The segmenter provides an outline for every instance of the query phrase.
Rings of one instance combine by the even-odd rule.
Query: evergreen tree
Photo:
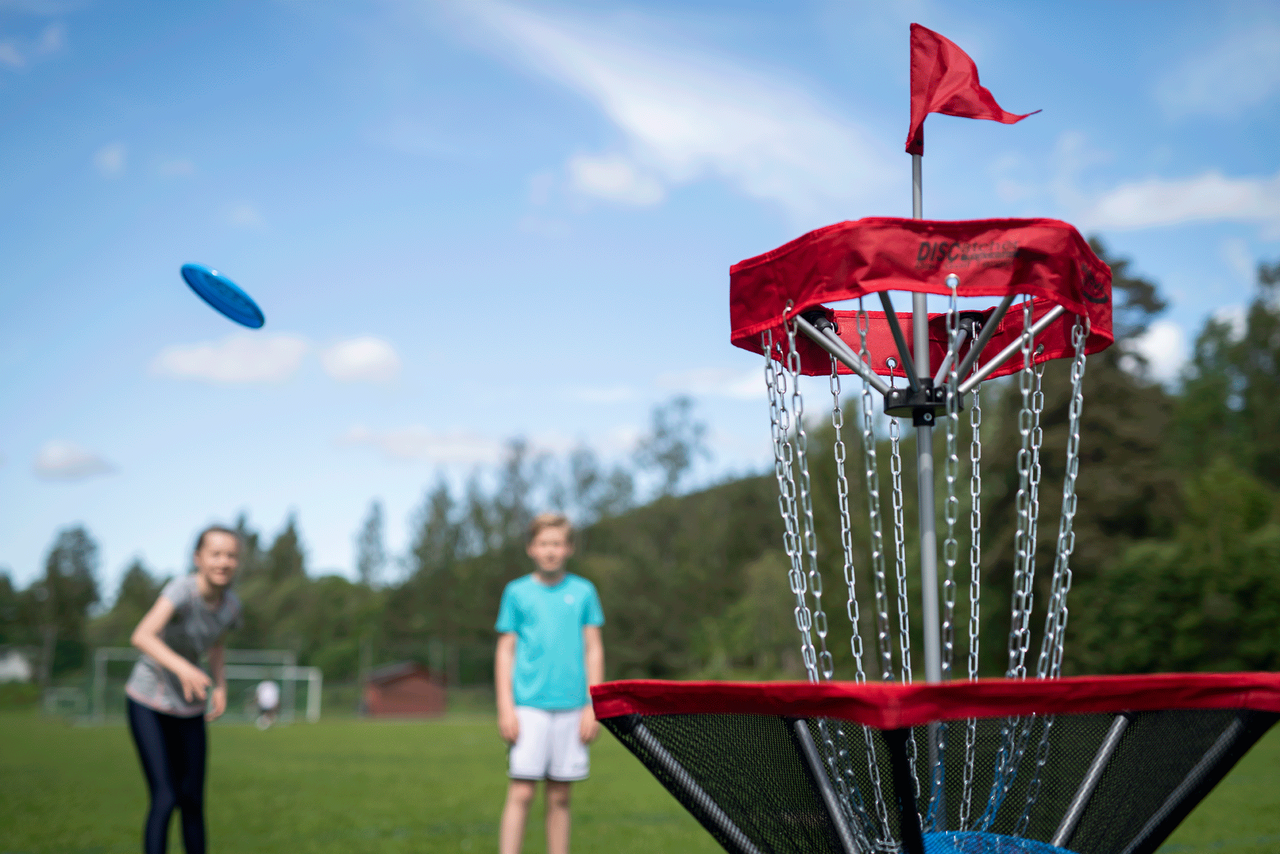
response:
[[[1183,374],[1184,386],[1175,417],[1176,439],[1171,448],[1173,459],[1181,465],[1200,468],[1222,455],[1238,466],[1254,472],[1272,486],[1280,486],[1280,403],[1275,392],[1277,373],[1280,369],[1280,261],[1258,266],[1258,289],[1246,312],[1244,328],[1238,332],[1227,320],[1211,319],[1197,337],[1191,359]]]
[[[635,458],[640,469],[656,471],[660,478],[658,494],[666,496],[675,494],[680,481],[689,471],[698,457],[711,457],[705,442],[707,427],[693,416],[693,400],[686,396],[680,396],[652,410],[650,433],[642,439],[635,450]]]
[[[276,537],[266,555],[266,569],[272,585],[278,585],[288,580],[306,576],[305,557],[297,527],[296,514],[290,513],[284,528]]]
[[[141,558],[134,558],[124,573],[111,610],[94,620],[89,627],[89,635],[95,645],[110,646],[123,646],[128,644],[133,630],[142,617],[154,604],[163,585],[149,571]]]
[[[386,561],[383,534],[383,512],[381,502],[373,500],[370,504],[367,516],[356,538],[356,561],[358,576],[361,583],[368,587],[373,587],[378,581],[378,577]]]
[[[81,524],[59,530],[46,558],[44,578],[33,588],[42,638],[41,681],[46,684],[57,668],[80,666],[83,662],[85,631],[89,608],[100,600],[96,577],[98,566],[98,546],[89,533]]]

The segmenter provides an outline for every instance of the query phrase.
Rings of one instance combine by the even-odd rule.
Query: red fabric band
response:
[[[1173,709],[1249,709],[1280,713],[1280,673],[1228,673],[1074,677],[1051,680],[986,680],[932,684],[863,683],[751,683],[636,680],[607,683],[591,687],[596,716],[602,719],[625,715],[710,714],[744,714],[845,719],[880,729],[895,729],[937,721],[1039,714],[1076,714]]]
[[[760,333],[772,328],[775,342],[783,341],[785,320],[826,303],[851,300],[889,290],[950,294],[944,279],[952,272],[960,278],[959,297],[1002,297],[1009,293],[1033,296],[1037,319],[1057,304],[1068,312],[1036,341],[1046,346],[1037,362],[1070,354],[1070,330],[1077,314],[1087,316],[1091,326],[1086,351],[1093,354],[1113,343],[1111,316],[1111,272],[1070,224],[1052,219],[943,221],[874,217],[836,224],[808,233],[770,252],[733,265],[730,277],[731,339],[736,346],[761,353]],[[897,353],[882,313],[869,313],[873,325],[867,340],[876,373],[888,374],[884,359]],[[1013,308],[984,352],[981,365],[1020,334],[1023,320]],[[829,370],[829,356],[802,335],[798,341],[804,373],[825,375]],[[853,312],[830,311],[842,337],[856,353],[860,348]],[[935,314],[931,317],[932,365],[938,364],[946,350],[945,316]],[[898,314],[907,341],[911,341],[910,314]],[[1014,358],[993,376],[1020,370],[1021,360]]]

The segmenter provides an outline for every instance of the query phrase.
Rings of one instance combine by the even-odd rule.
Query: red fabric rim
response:
[[[881,291],[894,290],[949,294],[945,276],[954,272],[959,276],[958,294],[963,297],[995,297],[1013,293],[1033,296],[1039,315],[1055,304],[1069,312],[1060,325],[1068,330],[1076,314],[1090,318],[1089,353],[1098,351],[1112,344],[1111,272],[1070,224],[1052,219],[1001,219],[954,221],[917,220],[889,217],[869,217],[821,227],[766,253],[734,264],[730,271],[730,318],[732,343],[747,350],[761,352],[760,333],[772,329],[775,341],[783,340],[785,320],[822,304],[858,299]],[[828,371],[829,359],[815,348],[811,354]]]
[[[937,684],[857,683],[838,682],[816,685],[805,683],[678,682],[653,680],[631,680],[606,683],[590,688],[596,715],[602,719],[626,715],[713,714],[743,714],[844,719],[880,729],[894,729],[938,721],[1037,714],[1076,714],[1177,709],[1247,709],[1280,713],[1280,673],[1223,673],[1069,677],[1055,680],[1021,680],[995,679]]]

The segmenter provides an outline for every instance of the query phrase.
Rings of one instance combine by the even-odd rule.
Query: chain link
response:
[[[946,489],[943,508],[946,532],[942,547],[943,563],[941,642],[941,677],[943,682],[951,681],[954,650],[954,629],[956,594],[955,569],[958,562],[959,545],[956,536],[956,527],[959,517],[959,500],[957,496],[959,473],[958,439],[960,402],[958,368],[960,362],[959,341],[958,278],[949,275],[950,298],[946,320],[948,337],[949,369],[946,376],[946,414],[944,480]],[[945,787],[946,755],[949,727],[946,721],[936,724],[936,760],[931,771],[931,787],[929,808],[926,817],[926,826],[937,829],[939,807],[943,802],[942,794]]]
[[[1029,644],[1032,602],[1035,543],[1034,539],[1033,507],[1038,508],[1032,489],[1033,477],[1033,459],[1032,442],[1037,426],[1033,409],[1033,381],[1035,377],[1032,348],[1032,300],[1028,296],[1023,303],[1024,327],[1021,338],[1023,366],[1019,374],[1019,389],[1022,400],[1018,416],[1021,445],[1017,458],[1019,486],[1016,496],[1017,526],[1015,537],[1014,572],[1006,678],[1026,678],[1025,657]]]
[[[1037,679],[1055,679],[1060,677],[1068,612],[1066,599],[1071,585],[1070,557],[1074,546],[1073,522],[1077,504],[1075,488],[1079,467],[1080,420],[1083,404],[1082,385],[1085,367],[1086,320],[1078,316],[1071,332],[1074,354],[1071,372],[1072,385],[1063,491],[1062,513],[1060,517],[1050,600],[1037,666]],[[1029,785],[1024,810],[1016,826],[1015,835],[1024,835],[1030,823],[1030,816],[1040,794],[1043,769],[1047,763],[1051,731],[1055,718],[1050,715],[1044,719],[1041,736],[1036,753],[1033,779]]]
[[[807,434],[804,424],[803,399],[799,384],[801,369],[797,340],[798,323],[793,319],[786,324],[788,346],[787,369],[791,383],[792,415],[794,422],[794,440],[796,470],[794,478],[798,489],[797,493],[803,564],[807,563],[808,588],[813,600],[812,629],[818,638],[817,669],[823,680],[830,681],[834,671],[833,658],[827,647],[828,621],[822,605],[823,581],[818,567],[816,529],[813,510],[811,481],[807,460]]]
[[[807,587],[806,578],[802,565],[801,547],[796,509],[796,487],[792,469],[793,451],[790,439],[790,413],[786,407],[787,385],[786,371],[774,367],[774,351],[778,349],[779,360],[785,357],[772,341],[772,330],[766,330],[762,335],[762,348],[765,354],[765,376],[770,405],[771,431],[775,462],[775,476],[779,489],[779,508],[784,526],[784,549],[790,564],[788,575],[791,591],[795,595],[794,618],[800,635],[802,659],[810,682],[818,682],[817,659],[811,636],[812,618],[805,596]]]
[[[885,682],[893,681],[891,634],[889,618],[882,515],[880,498],[877,442],[874,429],[875,401],[870,386],[864,377],[861,394],[861,427],[864,467],[864,478],[866,486],[873,581],[876,609],[877,646],[880,662],[880,679]],[[884,793],[874,736],[870,728],[863,726],[868,767],[880,828],[881,843],[892,838],[888,806]],[[868,346],[869,319],[861,299],[855,323],[859,338],[859,355],[864,364],[871,364]]]
[[[979,385],[975,385],[972,391],[969,419],[971,436],[970,447],[970,537],[969,634],[968,681],[975,681],[979,674],[980,595],[981,591],[981,458],[982,454],[981,431],[982,412],[980,404]],[[970,817],[976,765],[977,720],[971,717],[966,721],[964,770],[958,829],[967,831]]]
[[[834,434],[833,453],[836,466],[836,481],[843,561],[843,573],[847,589],[846,611],[851,627],[851,649],[855,664],[855,683],[865,683],[866,677],[863,660],[863,641],[860,631],[860,607],[856,592],[856,584],[851,515],[849,505],[849,487],[846,472],[846,448],[843,438],[844,415],[840,399],[841,389],[837,360],[832,356],[831,361],[830,390],[832,395],[832,422]]]
[[[894,557],[897,585],[897,600],[900,681],[904,684],[910,684],[912,680],[909,607],[905,545],[904,501],[903,493],[900,430],[897,418],[890,418],[889,431],[891,456],[890,460],[895,553]]]
[[[862,387],[862,439],[864,455],[864,475],[867,489],[871,547],[871,557],[876,608],[877,644],[880,661],[880,679],[886,682],[894,680],[883,529],[879,484],[880,480],[874,422],[875,405],[870,385],[864,379]],[[860,341],[860,357],[864,364],[871,364],[867,342],[869,331],[869,321],[860,299],[857,325]]]
[[[1069,410],[1068,436],[1063,487],[1063,500],[1055,553],[1050,603],[1037,668],[1038,678],[1056,678],[1060,677],[1068,616],[1067,599],[1072,580],[1070,558],[1074,549],[1075,535],[1073,524],[1077,509],[1076,483],[1079,471],[1080,423],[1083,406],[1083,380],[1085,369],[1086,322],[1078,317],[1072,331],[1073,346],[1075,351],[1071,371],[1072,394]]]

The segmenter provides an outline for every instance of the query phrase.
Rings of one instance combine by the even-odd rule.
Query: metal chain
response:
[[[784,549],[790,564],[788,575],[791,591],[797,597],[794,612],[796,625],[800,635],[802,657],[810,682],[818,682],[816,655],[812,641],[811,630],[812,620],[805,596],[807,585],[801,562],[798,520],[796,514],[796,488],[792,472],[793,453],[790,438],[790,414],[786,407],[786,371],[775,369],[772,330],[766,330],[762,335],[762,348],[765,354],[765,378],[769,398],[772,440],[775,460],[775,475],[779,489],[779,508],[784,526]],[[784,357],[779,351],[779,361]]]
[[[903,684],[910,684],[912,680],[909,604],[905,544],[904,502],[902,480],[902,462],[899,424],[897,418],[891,418],[889,424],[893,518],[895,533],[895,560],[898,600],[898,620],[900,667],[900,679]],[[918,774],[917,749],[913,729],[912,737],[907,740],[907,752],[912,775],[914,794],[917,800],[921,794]],[[890,359],[891,372],[896,363]]]
[[[890,465],[891,473],[895,555],[894,554],[897,585],[898,603],[899,678],[904,685],[912,682],[909,607],[905,545],[904,499],[902,481],[902,465],[899,424],[896,418],[890,418],[889,432],[891,455]]]
[[[1063,488],[1063,501],[1056,546],[1050,603],[1037,668],[1038,678],[1056,678],[1060,677],[1068,615],[1067,598],[1071,585],[1070,557],[1074,549],[1075,536],[1073,524],[1077,509],[1076,483],[1079,471],[1080,423],[1083,405],[1083,380],[1085,368],[1085,347],[1087,339],[1086,321],[1078,317],[1071,333],[1075,352],[1071,371],[1072,395],[1069,411],[1069,427]]]
[[[843,559],[843,572],[847,590],[846,612],[851,626],[851,648],[855,664],[855,682],[863,684],[866,680],[863,659],[863,642],[860,632],[860,608],[856,593],[856,584],[851,515],[849,507],[849,487],[846,472],[846,448],[842,434],[844,419],[840,398],[841,388],[837,360],[832,356],[831,361],[830,390],[832,395],[832,422],[834,433],[833,451],[836,468],[836,481]]]
[[[1018,426],[1021,442],[1017,457],[1019,484],[1015,502],[1017,517],[1015,539],[1014,572],[1007,656],[1006,678],[1025,678],[1025,655],[1029,642],[1033,588],[1034,552],[1032,513],[1032,476],[1033,462],[1032,439],[1036,426],[1033,410],[1033,383],[1035,375],[1032,345],[1033,300],[1028,295],[1023,302],[1023,329],[1020,342],[1023,361],[1018,380],[1021,400],[1018,416]],[[1008,717],[1002,726],[1001,743],[996,756],[991,793],[978,825],[981,830],[987,829],[1011,787],[1023,754],[1030,729],[1034,724],[1034,716],[1024,726],[1022,718]]]
[[[802,549],[801,563],[807,563],[809,594],[813,597],[812,630],[818,636],[817,668],[823,680],[830,681],[834,671],[833,658],[827,647],[828,621],[822,605],[823,581],[818,567],[816,529],[813,510],[811,481],[807,460],[807,434],[804,424],[803,398],[799,386],[801,367],[797,341],[798,323],[793,319],[786,324],[788,344],[787,370],[792,384],[792,416],[795,422],[794,433],[797,494]]]
[[[880,661],[880,677],[885,683],[893,680],[892,650],[889,619],[883,531],[879,484],[880,480],[874,423],[875,403],[870,386],[864,377],[862,384],[862,441],[864,456],[864,473],[867,495],[873,580],[876,608],[877,645]],[[874,738],[870,728],[863,726],[867,760],[880,827],[881,841],[892,839],[888,803],[884,795]],[[868,347],[869,320],[860,298],[856,323],[859,339],[859,355],[864,364],[872,364]]]
[[[957,496],[957,484],[959,477],[958,437],[960,403],[958,369],[960,358],[958,350],[959,324],[957,277],[948,277],[950,288],[950,304],[947,318],[949,351],[952,355],[947,380],[947,426],[945,438],[946,456],[944,467],[946,494],[944,502],[944,517],[947,529],[942,548],[944,569],[941,643],[942,649],[941,673],[943,682],[951,680],[954,649],[954,624],[956,593],[955,570],[958,560],[958,541],[956,537],[956,527],[959,516],[959,500]]]
[[[1077,507],[1076,483],[1079,467],[1080,420],[1083,404],[1082,384],[1085,366],[1085,347],[1087,339],[1087,320],[1077,316],[1072,332],[1074,355],[1071,372],[1072,394],[1069,410],[1069,425],[1063,488],[1063,501],[1058,533],[1050,601],[1037,666],[1037,677],[1055,679],[1060,677],[1068,612],[1066,601],[1072,578],[1069,563],[1074,546],[1073,522]],[[1051,729],[1055,718],[1049,715],[1045,720],[1036,754],[1033,779],[1028,787],[1026,806],[1016,826],[1015,835],[1024,835],[1030,821],[1030,816],[1039,796],[1043,771],[1048,759]]]
[[[980,429],[982,416],[979,394],[979,386],[975,385],[972,392],[969,420],[971,436],[970,447],[970,555],[968,680],[973,681],[978,678],[979,665],[980,596],[981,590],[981,460],[982,450]],[[958,830],[967,830],[970,816],[976,765],[977,720],[970,717],[966,722],[965,737],[965,752],[962,795],[959,813]]]
[[[1024,327],[1021,338],[1023,366],[1019,374],[1019,388],[1022,400],[1018,416],[1021,445],[1017,458],[1019,486],[1016,496],[1017,526],[1015,536],[1015,559],[1006,678],[1025,678],[1025,653],[1029,646],[1031,599],[1033,593],[1034,545],[1032,539],[1032,434],[1034,430],[1032,406],[1032,384],[1034,376],[1031,327],[1032,323],[1032,300],[1028,296],[1023,303]]]
[[[946,531],[942,549],[944,570],[943,581],[941,640],[941,677],[943,682],[951,681],[954,650],[954,628],[956,593],[955,575],[959,546],[956,536],[956,527],[959,516],[959,500],[957,496],[959,473],[958,439],[960,403],[958,369],[961,358],[958,348],[959,338],[958,277],[948,276],[947,281],[950,287],[950,299],[946,318],[950,359],[946,382],[947,392],[944,477],[945,484],[944,515]],[[937,813],[945,786],[946,753],[949,727],[946,721],[936,725],[936,761],[931,772],[930,802],[926,819],[926,826],[937,829]]]
[[[894,680],[885,559],[885,552],[879,484],[880,480],[874,423],[875,407],[869,384],[864,379],[862,387],[862,439],[864,455],[864,474],[867,492],[871,545],[871,553],[876,609],[877,643],[880,660],[880,679],[889,682]],[[871,363],[867,342],[869,330],[869,321],[860,299],[857,323],[860,340],[860,357],[865,364]]]

